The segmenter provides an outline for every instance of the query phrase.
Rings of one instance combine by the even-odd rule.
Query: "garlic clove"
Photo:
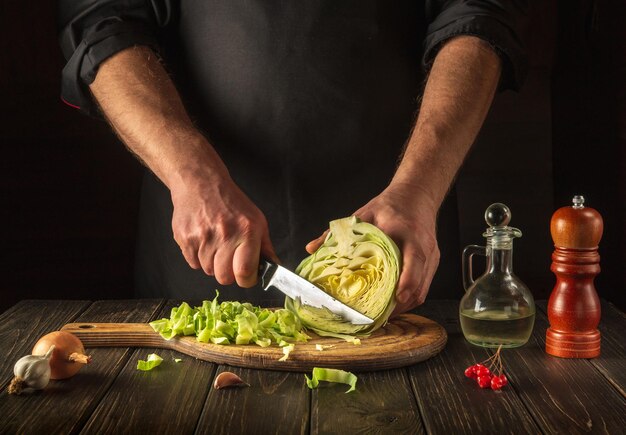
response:
[[[251,386],[245,382],[237,375],[231,372],[224,371],[217,375],[214,382],[214,388],[219,389],[233,387],[240,387]]]

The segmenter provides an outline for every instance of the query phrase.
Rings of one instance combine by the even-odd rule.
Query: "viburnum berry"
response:
[[[465,369],[465,376],[469,378],[476,379],[477,376],[476,371],[476,366],[474,365]]]
[[[504,386],[508,384],[508,380],[506,376],[503,373],[499,375],[500,380],[502,384],[502,386]]]
[[[503,367],[502,360],[500,355],[501,351],[501,345],[494,355],[481,363],[475,364],[466,368],[464,372],[465,376],[475,380],[481,388],[490,388],[493,390],[499,390],[509,382],[506,377],[502,372]]]
[[[485,376],[489,376],[491,375],[491,371],[486,367],[481,365],[481,366],[476,369],[476,374],[478,377]]]
[[[477,381],[478,385],[482,388],[488,388],[491,386],[491,382],[492,378],[490,375],[482,375],[484,376],[479,376],[477,377]]]
[[[491,378],[490,385],[491,389],[493,390],[497,390],[501,389],[504,385],[500,377],[498,376],[494,376]]]

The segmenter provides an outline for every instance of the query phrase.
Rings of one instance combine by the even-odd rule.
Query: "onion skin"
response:
[[[32,349],[32,355],[44,355],[52,344],[55,346],[50,362],[51,373],[50,379],[57,380],[70,378],[78,372],[83,366],[91,361],[91,357],[86,355],[84,347],[81,341],[74,335],[68,332],[62,331],[56,331],[42,336]]]

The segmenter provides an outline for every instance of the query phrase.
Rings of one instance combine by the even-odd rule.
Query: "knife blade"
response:
[[[262,260],[259,268],[261,279],[261,283],[264,290],[273,287],[293,299],[300,299],[301,304],[319,308],[324,307],[355,325],[367,325],[373,323],[373,320],[334,298],[310,282],[282,266],[266,260]]]

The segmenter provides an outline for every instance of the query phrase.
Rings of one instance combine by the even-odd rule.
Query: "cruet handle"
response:
[[[469,245],[463,250],[462,267],[463,283],[466,293],[468,290],[474,283],[472,267],[472,256],[475,254],[486,256],[486,247],[477,245]]]

